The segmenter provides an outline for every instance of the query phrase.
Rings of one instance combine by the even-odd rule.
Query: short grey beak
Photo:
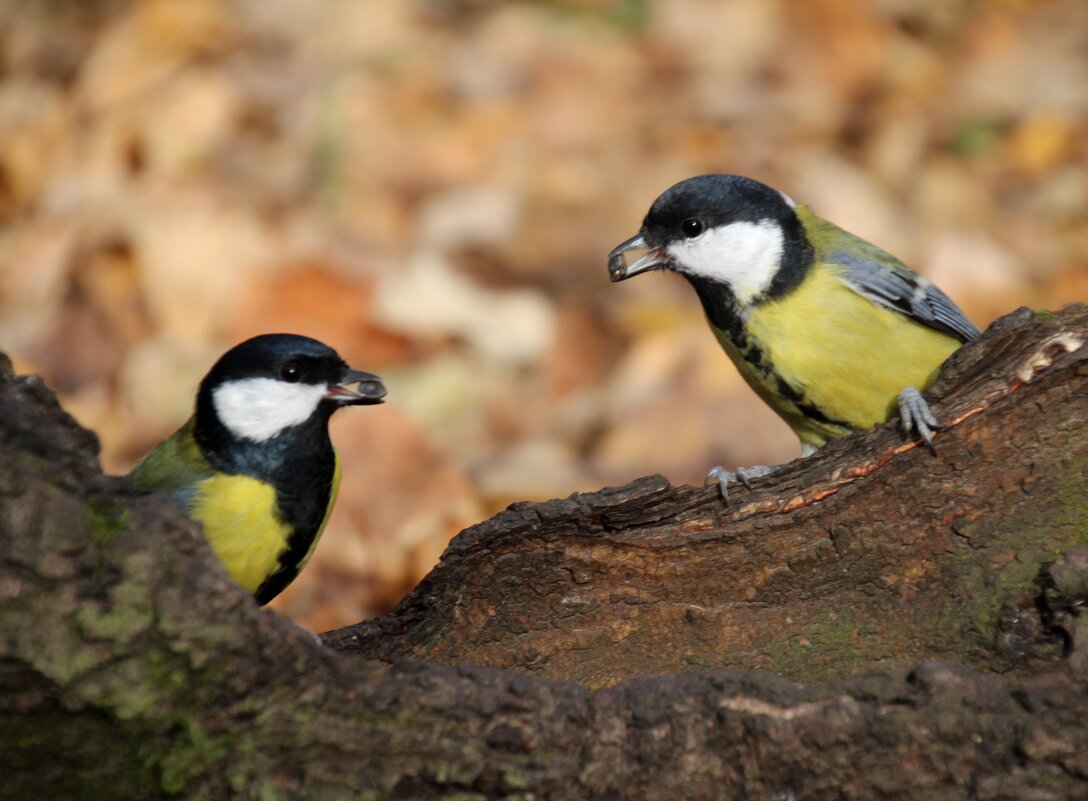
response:
[[[331,384],[324,397],[340,405],[368,405],[382,403],[387,391],[379,376],[369,373],[348,368],[344,371],[338,384]]]
[[[640,233],[623,242],[609,253],[608,268],[611,281],[616,282],[621,281],[643,272],[666,266],[670,263],[670,257],[662,248],[652,248],[643,256],[631,264],[627,264],[625,254],[633,250],[645,250],[649,248],[643,235]]]

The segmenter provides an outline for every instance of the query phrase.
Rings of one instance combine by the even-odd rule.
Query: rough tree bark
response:
[[[904,442],[891,424],[839,442],[720,504],[711,490],[669,486],[661,477],[546,504],[520,504],[458,536],[436,569],[388,617],[328,634],[324,648],[275,613],[259,609],[224,574],[194,524],[164,497],[130,498],[122,481],[100,475],[94,436],[75,425],[36,378],[16,378],[0,364],[0,798],[430,798],[1071,799],[1088,797],[1088,649],[1082,608],[1088,597],[1088,434],[1088,312],[1078,305],[1054,314],[1013,313],[952,358],[931,396],[948,428],[937,437],[937,454]]]

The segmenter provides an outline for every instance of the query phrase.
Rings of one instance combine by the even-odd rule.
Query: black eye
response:
[[[290,361],[281,366],[280,376],[283,380],[290,383],[296,383],[300,381],[302,377],[302,369],[296,362]]]
[[[683,220],[680,226],[684,236],[688,238],[693,238],[698,236],[703,232],[705,227],[702,221],[696,218],[690,218]]]

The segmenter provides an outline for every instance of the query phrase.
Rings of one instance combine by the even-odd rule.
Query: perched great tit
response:
[[[263,606],[281,592],[297,575],[311,555],[333,507],[340,479],[340,461],[328,435],[329,418],[341,406],[379,404],[387,392],[378,376],[349,368],[333,349],[314,339],[290,334],[268,334],[249,339],[223,354],[202,381],[197,392],[194,414],[179,430],[155,448],[128,473],[132,487],[139,492],[163,491],[174,496],[203,527],[210,544],[233,578]]]
[[[981,333],[942,291],[885,251],[835,226],[773,188],[739,175],[714,174],[695,177],[672,186],[654,201],[639,232],[609,254],[609,273],[614,283],[651,270],[668,269],[685,277],[694,287],[715,336],[749,385],[797,433],[804,457],[828,441],[885,421],[899,411],[906,433],[916,432],[929,443],[938,424],[920,393],[930,386],[947,356]],[[708,475],[727,497],[728,483],[767,474],[777,466],[759,466],[730,472],[715,466]],[[628,265],[625,254],[635,249],[650,252]]]

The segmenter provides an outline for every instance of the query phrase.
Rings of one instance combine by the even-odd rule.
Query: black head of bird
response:
[[[733,175],[703,175],[682,181],[662,193],[653,203],[638,234],[616,247],[609,255],[609,270],[612,281],[620,281],[654,269],[670,269],[695,282],[712,282],[728,289],[739,303],[748,304],[765,295],[779,295],[800,279],[813,252],[792,199],[775,189],[751,179]],[[647,254],[628,266],[624,255],[632,250],[648,250]]]
[[[333,413],[342,406],[380,404],[387,392],[378,376],[350,368],[333,349],[315,339],[291,334],[266,334],[249,339],[226,352],[215,364],[201,382],[197,397],[196,411],[198,431],[205,437],[219,436],[226,440],[264,442],[299,426],[318,427],[325,426]]]

